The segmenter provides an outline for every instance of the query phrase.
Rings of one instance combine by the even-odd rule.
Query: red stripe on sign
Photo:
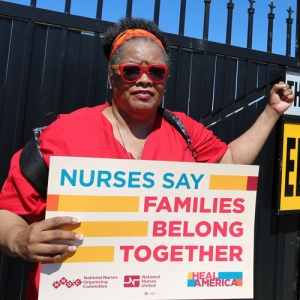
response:
[[[59,201],[59,195],[52,195],[48,194],[47,197],[46,205],[46,209],[49,211],[58,211]]]
[[[250,191],[256,191],[257,189],[258,181],[258,177],[256,176],[248,176],[247,185],[247,190]]]

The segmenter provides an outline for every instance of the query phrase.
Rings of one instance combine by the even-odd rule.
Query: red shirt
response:
[[[106,102],[106,104],[91,108],[82,108],[70,114],[64,115],[60,115],[57,120],[50,125],[45,129],[40,137],[40,148],[47,167],[49,165],[50,156],[63,156],[94,157],[124,159],[128,159],[128,155],[125,149],[113,135],[112,125],[102,113],[103,110],[111,104]],[[145,160],[180,161],[187,162],[208,162],[212,163],[216,162],[224,155],[227,150],[227,145],[214,136],[212,131],[208,130],[200,123],[190,118],[183,113],[176,112],[175,114],[179,117],[184,124],[191,138],[192,146],[196,153],[195,159],[192,155],[185,140],[178,131],[158,114],[145,144],[140,159]],[[0,196],[0,207],[20,215],[29,223],[39,221],[44,218],[45,208],[45,200],[41,198],[33,188],[26,180],[21,173],[19,163],[20,151],[13,156],[8,177],[3,186]],[[27,299],[33,300],[37,299],[37,289],[39,278],[39,273],[34,270],[31,275],[37,275],[35,285],[32,276],[29,282]]]

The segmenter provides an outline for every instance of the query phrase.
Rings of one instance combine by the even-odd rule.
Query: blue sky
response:
[[[286,19],[288,15],[287,9],[291,6],[294,11],[292,15],[294,19],[292,31],[292,51],[291,55],[295,56],[296,24],[296,0],[274,0],[275,10],[273,48],[274,53],[285,55],[286,51]],[[255,8],[253,42],[253,49],[257,50],[266,51],[267,47],[267,39],[268,17],[270,0],[256,0],[253,6]],[[227,6],[228,0],[211,0],[209,40],[222,43],[225,42],[227,10]],[[232,44],[241,47],[246,47],[247,43],[247,29],[249,0],[232,0],[235,6],[233,16],[233,21]],[[203,32],[204,0],[187,0],[185,35],[197,38],[202,38]],[[161,0],[161,11],[159,27],[164,31],[177,34],[179,26],[180,0]],[[103,19],[109,21],[116,21],[125,15],[127,0],[104,0],[103,15]],[[77,15],[94,18],[97,4],[97,0],[72,0],[71,13]],[[133,16],[152,19],[154,10],[154,0],[133,0]],[[37,0],[37,7],[63,12],[64,10],[65,0]],[[30,5],[30,0],[2,0],[26,5]]]

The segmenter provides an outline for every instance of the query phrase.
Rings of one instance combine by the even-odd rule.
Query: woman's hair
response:
[[[166,62],[168,62],[168,57],[167,53],[169,52],[169,46],[165,35],[158,27],[155,22],[140,18],[131,18],[127,17],[121,19],[106,31],[102,40],[103,50],[107,58],[109,59],[113,44],[117,36],[124,31],[128,29],[142,29],[147,31],[151,33],[158,38],[161,42],[164,48],[166,53],[165,58]],[[118,48],[113,56],[113,60],[116,61],[116,57],[120,55]],[[140,38],[139,36],[135,38]]]

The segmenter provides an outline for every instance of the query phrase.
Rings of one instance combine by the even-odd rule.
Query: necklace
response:
[[[130,155],[129,151],[128,151],[120,131],[119,123],[115,115],[113,108],[112,109],[112,113],[114,117],[116,124],[119,135],[122,142],[122,144],[126,152],[129,159],[131,159],[131,155]],[[148,129],[146,137],[142,147],[139,154],[137,158],[137,160],[139,160],[141,156],[145,145],[149,135],[151,131],[155,121],[155,117],[154,119],[149,129]]]

